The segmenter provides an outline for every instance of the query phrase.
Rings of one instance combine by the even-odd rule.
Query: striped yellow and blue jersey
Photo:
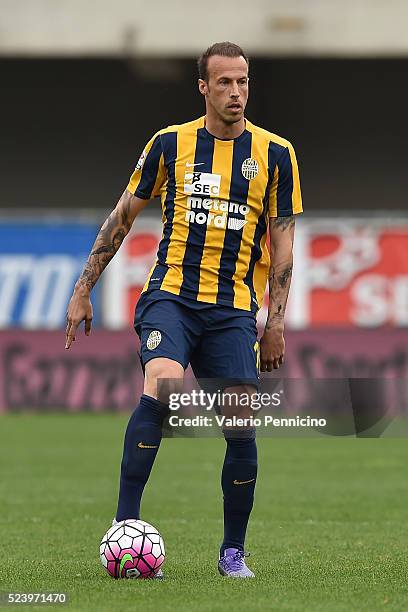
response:
[[[184,298],[212,304],[226,305],[256,313],[262,303],[265,292],[270,261],[266,242],[268,219],[272,217],[293,215],[302,211],[302,206],[298,168],[293,147],[287,140],[254,125],[247,120],[244,132],[234,140],[220,140],[211,135],[205,127],[205,116],[187,123],[168,127],[160,131],[149,141],[138,162],[127,188],[132,194],[144,199],[160,196],[162,205],[163,233],[158,249],[157,260],[150,273],[143,290],[159,289]]]

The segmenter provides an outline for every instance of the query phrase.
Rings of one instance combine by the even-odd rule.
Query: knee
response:
[[[184,369],[182,365],[174,360],[163,358],[156,358],[147,363],[145,369],[145,376],[144,393],[164,403],[168,403],[170,393],[181,392],[184,375]]]
[[[221,407],[221,413],[228,417],[234,416],[240,419],[244,419],[250,421],[253,416],[252,399],[257,392],[257,390],[255,386],[248,384],[239,384],[241,385],[226,387],[223,392],[223,404]]]

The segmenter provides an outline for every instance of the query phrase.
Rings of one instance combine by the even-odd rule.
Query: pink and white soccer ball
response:
[[[100,556],[101,562],[110,576],[116,579],[121,578],[153,578],[165,561],[165,551],[163,539],[157,529],[145,521],[129,519],[120,522],[110,528],[103,537],[100,546]]]

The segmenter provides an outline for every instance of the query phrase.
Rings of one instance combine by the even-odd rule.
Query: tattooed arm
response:
[[[291,281],[293,258],[293,248],[295,221],[294,215],[293,216],[270,218],[270,227],[271,264],[269,276],[269,301],[268,316],[263,336],[260,343],[261,371],[271,371],[278,368],[283,363],[285,344],[283,335],[284,327],[284,317]]]
[[[100,229],[90,254],[81,275],[77,281],[68,308],[67,317],[66,340],[65,348],[69,349],[75,338],[76,331],[81,322],[85,320],[85,331],[86,335],[90,334],[93,313],[90,298],[90,292],[104,270],[119,248],[130,229],[135,218],[149,201],[135,197],[126,189],[115,208]]]

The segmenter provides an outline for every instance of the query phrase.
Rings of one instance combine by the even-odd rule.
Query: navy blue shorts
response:
[[[238,384],[254,384],[258,387],[259,377],[259,346],[257,340],[256,320],[252,313],[226,306],[216,305],[184,299],[162,290],[154,290],[142,294],[137,305],[135,315],[135,328],[141,342],[141,358],[143,367],[149,360],[158,357],[164,357],[177,361],[185,370],[190,363],[196,379],[228,379],[229,385]]]

